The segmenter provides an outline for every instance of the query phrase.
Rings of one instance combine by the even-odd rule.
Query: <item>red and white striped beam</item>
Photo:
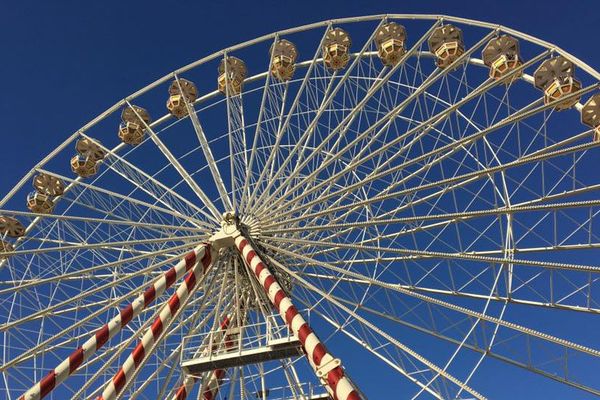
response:
[[[134,318],[138,315],[186,273],[201,261],[204,270],[211,262],[211,253],[209,245],[201,244],[195,248],[174,266],[164,273],[154,284],[150,286],[132,302],[120,310],[120,313],[108,322],[52,371],[20,397],[19,400],[37,400],[42,399],[77,370],[80,366],[113,337]]]
[[[208,380],[204,385],[204,390],[202,394],[202,400],[214,400],[216,397],[224,376],[225,376],[225,369],[216,369],[210,373]],[[172,400],[186,400],[187,397],[192,390],[194,385],[198,380],[198,378],[194,376],[186,376],[182,384],[171,399]],[[224,344],[225,348],[231,348],[234,344],[230,339],[232,333],[230,328],[231,320],[231,316],[226,316],[220,325],[220,330],[227,330],[224,337]],[[208,354],[218,346],[214,345],[212,350],[207,348],[203,353]]]
[[[362,400],[357,389],[345,374],[340,362],[332,356],[295,307],[265,263],[260,258],[247,239],[239,235],[235,240],[235,245],[251,269],[273,305],[278,311],[283,320],[294,334],[299,339],[310,364],[319,378],[325,385],[334,400]]]
[[[117,396],[131,379],[136,371],[140,366],[146,355],[148,350],[160,339],[166,328],[170,323],[182,304],[186,303],[187,299],[196,291],[202,278],[208,270],[211,264],[211,257],[209,256],[207,262],[197,263],[190,269],[184,280],[167,302],[161,308],[158,315],[151,326],[144,334],[142,338],[131,353],[117,373],[111,380],[97,400],[114,400]],[[205,248],[205,254],[209,254],[211,250],[208,243]]]

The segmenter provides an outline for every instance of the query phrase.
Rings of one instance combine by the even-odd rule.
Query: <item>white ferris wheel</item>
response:
[[[327,21],[281,31],[226,48],[169,74],[120,101],[75,132],[29,171],[0,202],[0,397],[8,399],[317,399],[488,398],[500,384],[527,395],[542,386],[562,396],[600,396],[598,318],[600,312],[599,213],[600,73],[552,44],[499,25],[445,16],[419,15],[379,15]]]

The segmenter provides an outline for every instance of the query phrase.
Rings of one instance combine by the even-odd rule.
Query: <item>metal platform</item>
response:
[[[182,356],[180,362],[181,367],[187,374],[196,375],[203,372],[258,363],[303,355],[301,344],[297,337],[292,334],[286,326],[277,323],[278,316],[269,316],[265,322],[234,328],[212,331],[190,336],[184,338]]]
[[[188,374],[196,375],[208,371],[233,367],[292,357],[302,355],[302,348],[299,340],[294,337],[271,340],[267,345],[261,347],[248,349],[236,349],[223,353],[195,358],[182,362],[181,367]]]

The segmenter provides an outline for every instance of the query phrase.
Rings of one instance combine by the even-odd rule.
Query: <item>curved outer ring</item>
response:
[[[119,101],[76,131],[32,168],[0,201],[0,208],[29,180],[36,169],[42,166],[79,136],[80,132],[85,132],[107,116],[120,109],[123,105],[159,85],[176,76],[231,52],[274,38],[334,24],[343,24],[370,21],[386,18],[398,20],[440,20],[491,29],[496,29],[519,38],[557,52],[573,61],[575,65],[600,82],[600,73],[596,70],[576,57],[553,44],[513,29],[497,24],[439,14],[379,14],[375,15],[332,19],[274,32],[239,44],[222,49],[176,70],[160,78],[143,88]],[[154,124],[161,122],[162,118],[154,122]]]

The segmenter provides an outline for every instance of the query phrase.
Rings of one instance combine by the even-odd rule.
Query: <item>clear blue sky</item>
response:
[[[236,1],[218,2],[181,0],[172,2],[130,0],[126,1],[4,1],[0,8],[0,51],[2,55],[0,86],[2,97],[0,104],[0,157],[2,168],[0,176],[0,198],[4,195],[32,166],[74,131],[117,101],[174,69],[224,47],[281,29],[332,18],[383,13],[439,13],[499,23],[554,43],[600,70],[600,54],[597,42],[600,23],[600,0],[555,1],[490,0],[446,1],[351,1]],[[536,378],[533,384],[546,382]],[[530,384],[518,381],[517,386]],[[543,393],[551,398],[553,393]]]

